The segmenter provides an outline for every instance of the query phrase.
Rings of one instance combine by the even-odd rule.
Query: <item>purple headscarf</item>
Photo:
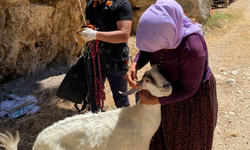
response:
[[[174,0],[157,0],[155,4],[151,5],[143,14],[140,19],[137,29],[136,38],[136,44],[139,49],[144,51],[153,52],[163,49],[163,48],[172,49],[176,48],[180,43],[183,37],[195,32],[202,32],[201,26],[198,24],[193,24],[190,20],[185,17],[182,7]]]

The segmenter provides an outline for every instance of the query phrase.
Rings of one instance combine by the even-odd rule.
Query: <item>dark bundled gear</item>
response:
[[[86,105],[86,101],[85,99],[87,95],[88,91],[88,89],[86,77],[86,73],[85,62],[84,57],[81,57],[77,63],[77,64],[72,67],[67,73],[59,87],[57,91],[56,95],[61,98],[67,100],[74,102],[76,104],[83,104],[82,110],[85,109]]]

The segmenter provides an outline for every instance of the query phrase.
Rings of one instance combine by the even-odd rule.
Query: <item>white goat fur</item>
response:
[[[76,115],[57,122],[40,132],[33,146],[33,150],[148,150],[151,139],[161,123],[161,108],[160,104],[152,105],[146,105],[139,102],[135,106],[122,108],[97,114],[90,113]],[[158,71],[158,69],[153,67],[153,68],[145,73],[141,81],[141,88],[146,89],[153,95],[158,97],[171,95],[172,87]],[[17,150],[19,138],[18,134],[15,141],[13,136],[9,134],[8,135],[0,134],[0,141],[6,150]],[[152,83],[147,77],[146,73],[151,75],[150,78],[157,82]],[[168,87],[163,85],[168,84]]]

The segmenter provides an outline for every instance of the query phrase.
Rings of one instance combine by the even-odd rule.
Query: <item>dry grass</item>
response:
[[[235,11],[234,10],[230,11],[227,11],[231,8],[226,8],[228,9],[214,9],[214,14],[211,14],[210,18],[208,20],[204,26],[205,27],[205,31],[208,35],[213,35],[213,37],[214,37],[225,34],[226,33],[231,29],[237,26],[238,20],[240,20],[242,18],[242,14],[244,10],[243,9]]]

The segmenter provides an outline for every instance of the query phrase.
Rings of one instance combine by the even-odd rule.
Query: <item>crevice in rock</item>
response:
[[[64,1],[62,0],[52,0],[54,1],[48,0],[29,0],[30,3],[43,5],[56,6],[56,4],[60,1]]]

